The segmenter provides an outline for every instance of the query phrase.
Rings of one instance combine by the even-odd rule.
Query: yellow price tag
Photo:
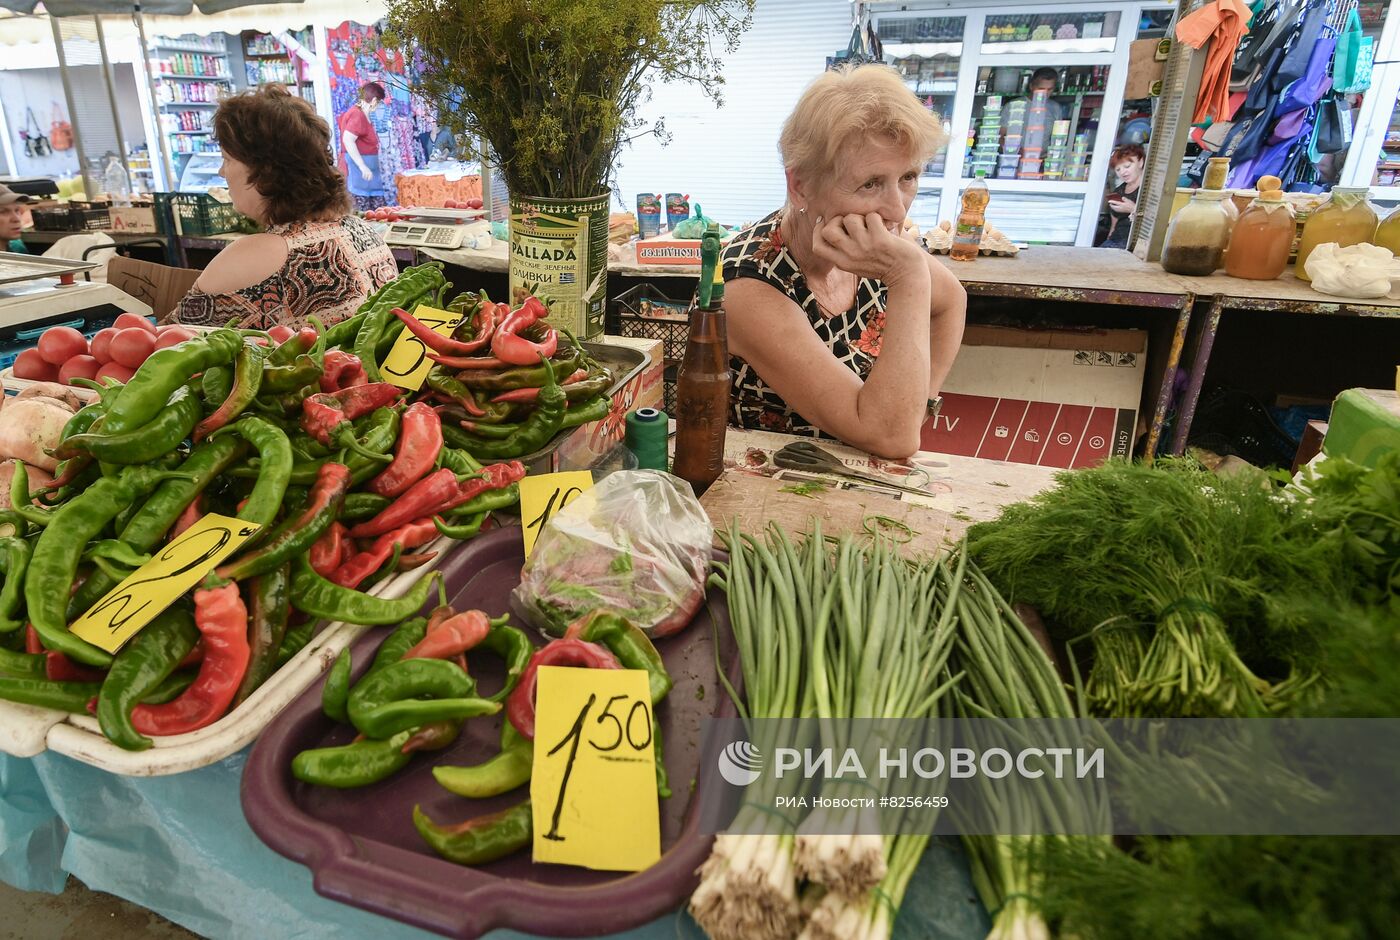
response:
[[[433,365],[433,361],[427,358],[428,350],[422,341],[405,327],[380,367],[381,372],[388,381],[401,388],[412,391],[420,389]],[[411,312],[414,317],[441,335],[449,337],[465,316],[463,311],[452,312],[421,305]]]
[[[576,668],[543,666],[537,672],[535,743],[531,784],[534,861],[577,865],[597,870],[640,871],[660,859],[660,830],[650,694],[646,671]]]
[[[521,512],[524,538],[525,556],[530,557],[538,537],[551,517],[583,492],[593,486],[591,471],[584,470],[529,476],[520,481]]]
[[[177,599],[193,587],[259,530],[260,525],[213,513],[204,516],[151,559],[105,595],[71,626],[72,633],[108,652],[115,653],[132,637]]]

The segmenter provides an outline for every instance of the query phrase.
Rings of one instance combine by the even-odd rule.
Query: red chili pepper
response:
[[[37,654],[47,652],[37,632],[32,624],[26,624],[25,643],[25,649],[27,654]]]
[[[313,570],[327,579],[343,563],[348,540],[348,529],[337,520],[312,546],[309,553],[309,561]]]
[[[403,414],[393,462],[369,482],[367,489],[382,496],[397,497],[430,472],[443,446],[442,421],[430,405],[420,402],[411,405]]]
[[[566,638],[554,640],[534,653],[525,670],[519,683],[506,700],[506,716],[523,737],[533,740],[535,728],[535,693],[538,667],[543,666],[569,666],[591,668],[620,669],[622,665],[607,648],[587,641]]]
[[[491,398],[491,403],[516,402],[536,402],[541,389],[537,388],[522,388],[501,393]],[[558,383],[562,386],[565,386],[579,382],[588,377],[588,369],[580,368]]]
[[[359,538],[381,535],[413,520],[431,516],[463,504],[482,492],[503,488],[523,478],[526,469],[518,460],[490,465],[484,468],[482,477],[471,477],[460,483],[451,468],[443,468],[419,480],[393,504],[371,519],[357,525],[349,531],[352,537]]]
[[[426,552],[428,553],[401,554],[399,558],[397,570],[402,571],[412,570],[430,563],[440,553],[436,552]]]
[[[450,368],[463,369],[504,369],[509,368],[510,364],[498,358],[488,357],[478,357],[474,358],[446,356],[428,352],[428,358],[435,362]]]
[[[354,588],[385,564],[393,554],[395,548],[410,549],[427,544],[439,535],[431,518],[420,518],[393,530],[379,537],[368,550],[356,553],[344,561],[327,579],[344,587]]]
[[[204,644],[202,636],[196,642],[184,659],[178,664],[177,669],[185,669],[202,663],[204,656]]]
[[[450,355],[469,354],[474,352],[483,345],[460,341],[440,334],[405,310],[396,307],[392,311],[393,315],[399,318],[404,323],[408,330],[428,348],[438,353]]]
[[[171,735],[192,732],[213,723],[227,712],[247,668],[251,653],[248,637],[248,613],[236,583],[231,582],[216,588],[198,590],[195,594],[196,624],[203,638],[206,653],[195,681],[176,699],[161,705],[138,705],[132,712],[132,724],[144,735]]]
[[[362,363],[357,356],[339,349],[332,349],[325,354],[323,375],[320,380],[321,392],[332,393],[353,387],[370,384]]]
[[[342,447],[372,458],[379,456],[366,451],[354,438],[354,430],[349,421],[394,402],[401,393],[397,387],[385,382],[345,388],[335,393],[321,393],[309,396],[302,402],[303,412],[300,426],[323,445]]]
[[[472,318],[473,339],[458,342],[462,351],[466,353],[475,353],[486,347],[493,335],[496,328],[498,318],[496,305],[489,302],[484,302],[479,305]]]
[[[168,533],[167,540],[172,541],[197,522],[203,515],[202,506],[203,494],[199,493],[181,512]]]
[[[45,671],[47,679],[55,681],[99,682],[106,678],[106,672],[74,662],[63,653],[55,650],[47,650],[45,654]]]
[[[513,311],[502,320],[491,339],[491,351],[499,359],[512,365],[528,366],[538,363],[541,357],[549,358],[557,351],[558,331],[550,328],[540,342],[532,342],[518,335],[548,315],[548,308],[534,296],[526,298],[521,307]]]
[[[491,628],[486,614],[479,610],[468,610],[448,618],[426,632],[424,639],[404,653],[403,659],[423,658],[428,659],[450,659],[475,647],[483,641]]]

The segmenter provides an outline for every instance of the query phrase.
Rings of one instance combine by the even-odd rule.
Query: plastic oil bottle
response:
[[[985,224],[985,212],[990,200],[990,193],[983,177],[985,171],[978,171],[975,178],[964,190],[961,197],[961,210],[956,223],[950,256],[953,260],[972,261],[978,257],[982,235]]]

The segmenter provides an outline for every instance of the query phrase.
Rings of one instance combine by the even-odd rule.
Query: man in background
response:
[[[23,205],[32,200],[28,195],[14,192],[6,185],[0,183],[0,244],[8,252],[27,253],[27,249],[21,239],[23,220]]]

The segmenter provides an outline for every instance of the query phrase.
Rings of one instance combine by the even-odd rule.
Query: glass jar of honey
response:
[[[1327,201],[1313,211],[1306,222],[1298,247],[1294,273],[1300,280],[1311,281],[1305,270],[1306,259],[1319,244],[1335,243],[1340,247],[1373,242],[1377,232],[1378,216],[1368,200],[1369,189],[1362,187],[1334,187]]]
[[[1227,191],[1201,189],[1194,194],[1190,202],[1174,216],[1166,236],[1161,261],[1164,270],[1170,273],[1191,276],[1207,276],[1219,268],[1231,234],[1231,218],[1224,204],[1230,199]]]
[[[1269,280],[1278,277],[1287,266],[1295,230],[1293,215],[1280,190],[1265,191],[1249,206],[1234,225],[1225,260],[1225,271],[1232,276],[1248,279]]]
[[[1378,227],[1374,243],[1391,251],[1393,255],[1400,257],[1400,207],[1396,207]]]

